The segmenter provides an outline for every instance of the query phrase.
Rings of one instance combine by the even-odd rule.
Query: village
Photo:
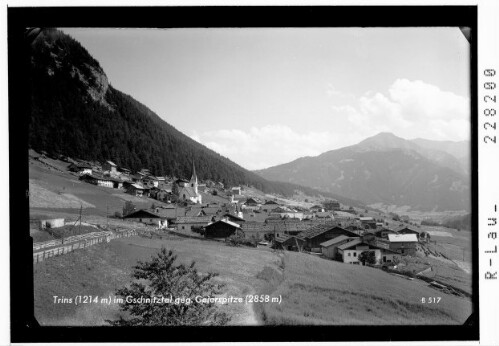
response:
[[[396,269],[402,257],[415,256],[417,251],[422,251],[421,245],[431,242],[429,232],[416,230],[420,226],[410,222],[409,217],[378,218],[368,215],[368,210],[362,211],[350,206],[341,205],[338,201],[332,200],[306,207],[299,203],[292,205],[270,195],[264,198],[247,195],[248,187],[239,186],[227,187],[221,182],[199,181],[193,161],[191,179],[153,176],[147,168],[134,173],[109,161],[100,164],[66,158],[68,171],[82,182],[110,189],[116,189],[138,198],[151,201],[151,207],[138,209],[131,203],[126,203],[122,214],[115,215],[131,225],[141,224],[159,234],[167,232],[188,237],[225,242],[234,246],[267,247],[275,250],[301,252],[349,264],[368,265],[385,269]],[[34,262],[47,258],[69,250],[58,249],[56,245],[62,246],[60,240],[34,243]],[[40,229],[52,232],[65,223],[63,219],[41,220]],[[96,232],[97,238],[109,241],[110,236]],[[203,201],[203,195],[210,197],[208,201]],[[138,234],[134,232],[126,232],[127,236]],[[66,237],[65,245],[72,239]],[[155,205],[154,201],[162,202]]]

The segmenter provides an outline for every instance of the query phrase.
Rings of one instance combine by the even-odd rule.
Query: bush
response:
[[[126,216],[134,211],[135,211],[136,207],[132,202],[128,201],[126,201],[124,206],[123,209],[123,214],[122,212],[123,217]]]
[[[122,214],[120,212],[116,211],[114,214],[114,217],[117,218],[122,218]]]
[[[221,294],[224,285],[213,282],[213,278],[219,274],[210,273],[203,275],[197,272],[194,261],[190,266],[175,265],[177,257],[173,252],[162,248],[159,253],[149,261],[145,262],[139,261],[132,273],[133,282],[128,286],[117,290],[116,295],[122,297],[123,301],[120,305],[120,310],[130,315],[131,319],[125,319],[121,316],[118,320],[105,320],[113,326],[164,326],[225,325],[229,320],[228,314],[219,311],[215,303],[197,303],[193,298],[197,296],[212,297]],[[152,299],[170,298],[171,295],[173,302],[159,303]],[[138,302],[139,298],[145,301]]]

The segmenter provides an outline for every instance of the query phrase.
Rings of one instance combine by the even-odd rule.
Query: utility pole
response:
[[[108,219],[109,211],[109,206],[105,206],[107,207],[106,216],[106,230],[110,229],[109,228],[109,217]]]

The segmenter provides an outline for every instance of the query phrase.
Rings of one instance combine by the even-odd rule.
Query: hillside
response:
[[[283,255],[264,248],[234,248],[222,243],[169,236],[162,239],[150,239],[138,237],[124,238],[44,261],[35,267],[35,314],[41,325],[103,325],[106,318],[118,318],[117,305],[54,305],[51,296],[56,295],[70,296],[76,292],[83,291],[90,295],[107,296],[129,281],[129,274],[136,261],[148,259],[163,246],[176,252],[179,262],[187,264],[194,260],[201,273],[213,271],[221,273],[217,280],[226,285],[226,294],[241,297],[247,294],[267,294],[271,297],[282,297],[282,303],[229,305],[224,306],[233,317],[231,324],[244,325],[260,323],[273,325],[354,324],[378,325],[383,324],[411,325],[422,324],[462,324],[472,311],[469,299],[452,296],[429,287],[427,283],[418,280],[410,281],[373,268],[344,264],[301,253],[287,252]],[[421,297],[442,297],[440,304],[426,305],[421,303]]]
[[[422,148],[411,142],[387,133],[382,133],[355,145],[327,152],[315,157],[304,157],[289,163],[257,171],[263,177],[270,180],[279,180],[325,190],[369,203],[381,203],[388,205],[409,206],[416,210],[428,211],[433,210],[470,210],[470,178],[457,168],[450,168],[460,163],[448,153]]]
[[[60,31],[52,29],[35,29],[27,36],[30,41],[30,62],[31,112],[29,119],[29,147],[37,151],[45,151],[51,155],[63,155],[80,159],[99,161],[111,160],[120,166],[135,170],[147,167],[153,174],[163,176],[189,177],[193,161],[195,162],[199,178],[220,181],[228,186],[243,184],[252,186],[265,192],[291,196],[297,189],[308,195],[318,196],[321,192],[287,183],[277,182],[270,182],[238,165],[188,137],[163,120],[144,105],[116,89],[110,84],[105,73],[97,61],[76,41]],[[332,194],[321,193],[327,197],[339,199],[346,203],[355,204],[359,203]]]

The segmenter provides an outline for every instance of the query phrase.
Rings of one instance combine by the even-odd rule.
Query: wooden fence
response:
[[[113,232],[109,231],[99,232],[95,232],[69,237],[64,239],[64,245],[61,240],[56,240],[40,243],[35,243],[33,246],[33,250],[37,250],[54,246],[54,247],[46,250],[35,252],[33,254],[33,263],[35,264],[49,258],[66,254],[77,249],[81,249],[101,243],[105,242],[109,242],[113,239],[133,236],[137,235],[136,230],[118,230]]]

